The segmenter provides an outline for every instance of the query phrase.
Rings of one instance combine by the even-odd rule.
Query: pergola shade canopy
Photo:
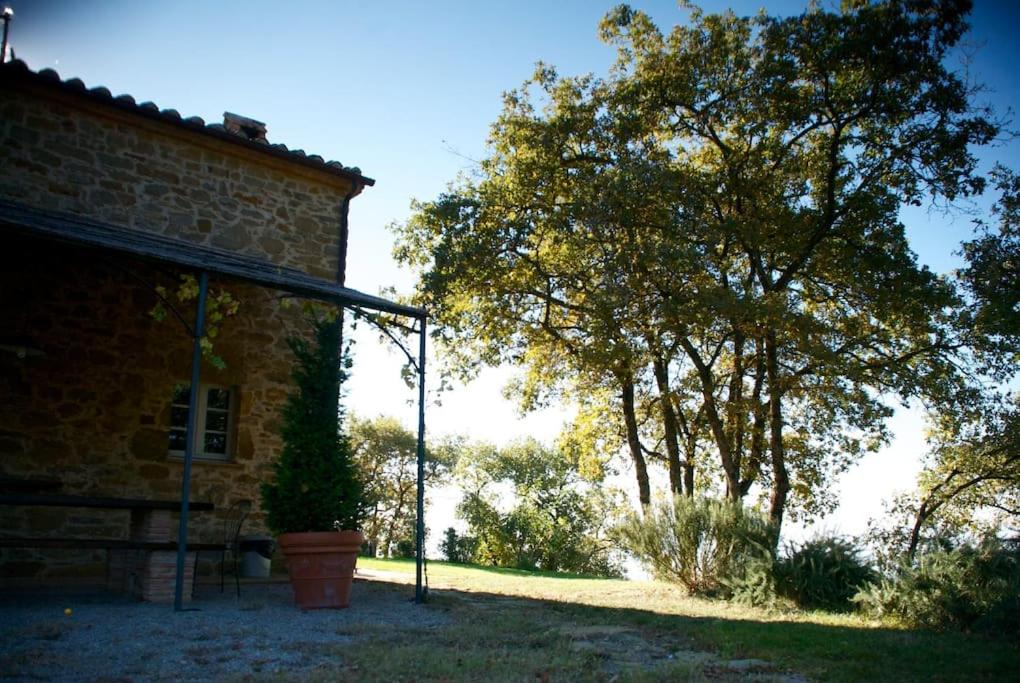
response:
[[[191,471],[201,359],[201,348],[209,274],[215,274],[302,297],[346,307],[351,307],[410,317],[418,321],[419,350],[418,367],[417,519],[416,528],[416,602],[424,601],[423,575],[424,553],[424,513],[425,363],[426,315],[424,310],[366,294],[314,276],[297,269],[279,265],[264,259],[168,237],[156,231],[124,227],[79,215],[47,210],[0,198],[0,235],[44,239],[99,251],[128,255],[152,262],[168,264],[199,273],[199,288],[195,324],[191,331],[193,339],[191,380],[178,537],[174,609],[182,610],[184,565],[188,545],[187,540]]]
[[[360,292],[310,275],[297,269],[281,266],[266,260],[173,238],[153,232],[119,226],[72,214],[44,210],[5,200],[0,200],[0,225],[11,234],[19,233],[133,256],[178,266],[190,270],[213,273],[308,298],[346,306],[353,306],[422,320],[425,316],[424,310]]]

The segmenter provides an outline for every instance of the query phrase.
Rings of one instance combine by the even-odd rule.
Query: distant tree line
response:
[[[371,556],[394,557],[413,557],[416,519],[417,465],[417,436],[394,418],[384,416],[368,419],[355,416],[350,422],[349,437],[354,459],[365,483],[365,498],[367,510],[362,530],[366,538],[365,553]],[[458,453],[457,442],[454,438],[427,445],[425,457],[425,481],[430,486],[440,485],[448,479]]]
[[[449,528],[441,544],[442,553],[451,561],[512,568],[563,571],[620,576],[620,555],[607,534],[623,510],[622,493],[598,485],[603,482],[581,476],[575,463],[557,449],[547,447],[534,440],[526,440],[501,448],[452,436],[426,448],[426,483],[430,491],[445,484],[456,484],[462,492],[456,515],[466,523],[469,532],[461,536]],[[365,485],[367,512],[363,528],[366,538],[365,555],[387,557],[413,557],[416,507],[416,435],[392,417],[379,416],[373,419],[352,418],[349,441]]]
[[[602,482],[588,481],[578,474],[577,466],[559,450],[546,447],[531,438],[500,449],[483,446],[464,451],[457,465],[457,481],[462,488],[463,497],[457,509],[457,515],[467,523],[468,533],[460,538],[447,532],[446,555],[450,560],[521,569],[570,572],[609,576],[622,576],[621,553],[610,538],[610,532],[624,508],[621,492],[595,485]]]

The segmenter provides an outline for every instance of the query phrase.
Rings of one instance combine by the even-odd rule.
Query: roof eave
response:
[[[375,180],[332,161],[326,161],[317,155],[305,155],[303,151],[291,150],[282,145],[254,141],[207,124],[199,117],[182,118],[174,109],[162,110],[152,103],[137,104],[131,96],[123,95],[115,97],[104,86],[88,89],[80,79],[61,80],[59,74],[49,68],[35,73],[23,61],[15,60],[0,65],[0,83],[20,83],[46,88],[150,120],[167,124],[194,134],[212,138],[275,158],[279,160],[333,176],[338,176],[361,187],[374,186]]]

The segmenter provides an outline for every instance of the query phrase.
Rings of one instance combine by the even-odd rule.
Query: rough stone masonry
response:
[[[14,235],[0,231],[0,345],[29,349],[23,354],[0,350],[0,475],[7,477],[47,476],[61,480],[60,493],[174,499],[180,494],[181,459],[168,451],[173,387],[189,380],[191,341],[185,328],[171,316],[159,323],[150,313],[157,302],[156,285],[174,291],[180,274],[137,259]],[[69,91],[59,80],[0,77],[0,198],[43,209],[82,215],[109,223],[255,256],[332,281],[337,279],[343,198],[360,189],[357,174],[342,174],[269,153],[166,121],[143,111]],[[227,367],[202,366],[203,383],[229,388],[233,397],[228,454],[224,461],[196,460],[191,499],[213,501],[219,513],[241,498],[256,501],[246,532],[262,529],[258,489],[279,449],[279,415],[289,387],[292,356],[285,338],[305,330],[299,306],[285,307],[279,292],[212,278],[211,291],[228,290],[242,303],[238,314],[224,322],[213,345]],[[54,535],[124,538],[128,523],[128,512],[62,508],[0,507],[0,528],[12,535],[39,536]],[[102,574],[105,552],[5,549],[0,556],[0,578]],[[193,514],[191,540],[211,543],[223,540],[223,524],[217,513]],[[180,306],[185,319],[193,319],[193,301]]]

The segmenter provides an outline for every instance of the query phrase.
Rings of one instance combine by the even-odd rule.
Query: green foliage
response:
[[[902,205],[966,197],[985,188],[972,149],[994,139],[999,127],[986,110],[975,107],[966,79],[948,70],[949,56],[966,31],[969,2],[844,2],[836,12],[818,8],[786,16],[691,13],[689,20],[664,33],[643,12],[620,6],[602,21],[602,37],[619,48],[618,66],[606,78],[561,76],[543,64],[522,88],[508,92],[477,174],[456,183],[434,201],[417,203],[407,224],[398,227],[397,258],[419,271],[417,300],[434,314],[434,335],[459,369],[470,374],[483,364],[514,363],[524,371],[515,393],[527,409],[564,397],[582,403],[592,395],[609,419],[596,423],[583,414],[568,445],[597,470],[602,453],[628,446],[642,499],[647,498],[646,453],[668,463],[673,491],[679,470],[699,467],[699,485],[723,483],[728,498],[740,501],[756,485],[767,487],[770,519],[779,528],[786,510],[816,516],[835,506],[830,480],[886,438],[887,396],[922,397],[930,403],[966,405],[974,396],[973,320],[960,287],[917,263],[900,219]],[[972,248],[980,291],[1001,292],[1001,269],[985,269],[1013,244],[1010,238]],[[1000,306],[978,322],[1002,330]],[[999,363],[1002,373],[1016,372],[1016,364]]]
[[[350,430],[350,443],[356,465],[365,488],[366,515],[363,528],[370,547],[377,554],[384,557],[392,556],[400,539],[414,538],[417,480],[417,435],[393,417],[379,416],[370,420],[352,418]],[[447,440],[437,445],[428,445],[425,454],[424,481],[428,484],[442,484],[456,459],[460,444],[455,440]]]
[[[723,596],[733,594],[732,585],[744,577],[745,566],[767,555],[767,549],[771,547],[773,531],[761,513],[736,503],[703,497],[676,496],[669,500],[663,500],[646,509],[644,517],[632,514],[616,531],[628,550],[650,567],[656,578],[682,584],[692,595]]]
[[[782,601],[776,587],[776,570],[775,549],[761,544],[753,544],[753,549],[743,562],[741,567],[729,576],[722,579],[721,583],[726,587],[730,600],[741,605],[771,609],[779,607]]]
[[[577,474],[576,465],[559,451],[546,448],[534,440],[525,440],[501,450],[481,447],[465,453],[458,465],[460,482],[467,490],[457,509],[458,515],[469,524],[469,534],[478,541],[473,553],[474,562],[502,567],[583,573],[616,577],[621,571],[606,532],[619,507],[615,492],[589,486]]]
[[[865,613],[876,618],[887,618],[910,626],[937,629],[967,629],[982,630],[1017,637],[1020,631],[1020,548],[1007,546],[994,536],[988,536],[977,545],[963,544],[954,548],[936,547],[919,555],[914,562],[902,564],[894,574],[881,578],[862,589],[854,599]]]
[[[1020,394],[1001,405],[983,412],[975,421],[963,422],[950,418],[942,420],[941,428],[929,440],[932,446],[924,469],[919,477],[919,494],[906,553],[912,555],[925,532],[933,528],[959,535],[978,530],[987,523],[989,511],[995,512],[998,523],[1015,524],[1020,518]]]
[[[237,314],[240,304],[229,291],[222,289],[211,289],[207,292],[203,339],[200,341],[203,357],[214,367],[221,369],[226,368],[226,362],[214,351],[214,343],[219,334],[224,322]],[[199,283],[193,274],[180,274],[180,283],[171,296],[180,304],[192,302],[197,299],[199,292]],[[157,302],[150,311],[150,317],[159,322],[164,322],[168,314],[168,307],[174,308],[170,301],[171,295],[167,287],[158,284],[155,288],[158,298]]]
[[[883,518],[870,522],[868,536],[874,555],[883,569],[891,570],[904,560],[909,561],[921,546],[940,539],[962,539],[979,536],[999,527],[1016,528],[1020,516],[1020,394],[970,406],[967,413],[947,412],[934,416],[928,435],[929,449],[924,458],[924,467],[918,477],[917,490],[900,495],[888,504]]]
[[[840,612],[853,610],[854,605],[852,600],[862,587],[875,578],[875,573],[862,557],[861,552],[852,542],[836,537],[823,537],[807,541],[798,547],[787,548],[787,554],[776,562],[774,567],[776,592],[780,596],[789,599],[799,607],[807,609],[821,609]]]
[[[477,546],[477,539],[467,535],[459,535],[454,527],[448,527],[444,533],[444,537],[440,545],[440,550],[447,561],[455,563],[464,564],[473,562]]]
[[[361,483],[352,456],[348,440],[341,430],[342,416],[337,403],[338,391],[347,375],[339,365],[339,323],[328,319],[314,321],[314,343],[298,337],[288,340],[297,362],[292,375],[298,390],[289,396],[283,410],[282,428],[283,450],[273,466],[275,481],[262,484],[262,504],[268,527],[275,533],[304,532],[358,529],[364,514]]]
[[[968,265],[959,272],[960,279],[974,300],[973,328],[988,344],[1007,348],[1007,356],[1015,364],[1020,358],[1020,255],[1020,177],[1015,172],[1000,166],[992,174],[1001,196],[992,209],[998,221],[994,227],[978,221],[979,232],[977,238],[963,243],[963,253]]]

